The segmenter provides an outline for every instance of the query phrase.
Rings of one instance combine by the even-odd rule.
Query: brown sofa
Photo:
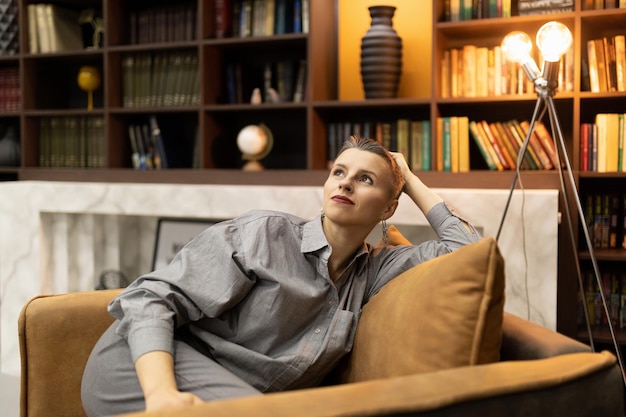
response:
[[[128,414],[136,417],[181,416],[417,416],[622,416],[624,404],[621,372],[614,356],[609,352],[592,353],[586,345],[503,311],[504,295],[504,262],[493,239],[485,240],[423,264],[398,277],[372,298],[363,310],[352,353],[331,375],[325,386],[248,398],[217,401],[196,406],[148,413]],[[21,391],[21,417],[63,417],[84,416],[80,400],[80,386],[82,371],[91,348],[112,319],[106,312],[106,305],[119,290],[37,296],[24,306],[19,321],[19,332],[22,366]]]

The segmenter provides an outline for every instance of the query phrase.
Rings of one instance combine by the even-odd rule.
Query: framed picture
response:
[[[160,218],[158,222],[152,262],[152,270],[160,269],[168,265],[173,259],[176,254],[192,239],[205,229],[222,220],[194,219]]]

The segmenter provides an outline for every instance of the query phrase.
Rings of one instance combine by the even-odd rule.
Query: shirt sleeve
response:
[[[142,276],[132,283],[117,297],[109,304],[109,311],[119,322],[116,333],[127,340],[134,361],[144,354],[156,350],[173,353],[173,337],[174,329],[191,321],[195,321],[205,317],[216,317],[243,299],[253,286],[255,279],[245,274],[245,258],[241,252],[241,233],[235,221],[229,221],[216,224],[202,232],[182,249],[167,267]]]
[[[434,206],[429,212],[426,217],[438,237],[438,240],[431,240],[415,245],[407,246],[387,247],[380,249],[380,253],[376,255],[374,284],[370,296],[379,291],[383,285],[402,273],[414,266],[434,258],[453,251],[465,245],[476,242],[482,238],[477,230],[466,220],[444,202]]]

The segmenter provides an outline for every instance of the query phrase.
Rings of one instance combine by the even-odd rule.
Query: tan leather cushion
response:
[[[504,296],[504,261],[493,238],[486,238],[478,242],[421,264],[400,275],[374,296],[364,308],[357,332],[353,351],[341,379],[346,382],[353,382],[426,372],[462,366],[494,362],[498,360],[501,343]]]
[[[395,225],[390,225],[388,229],[388,244],[393,246],[400,245],[411,245],[412,243],[407,239],[402,234]]]

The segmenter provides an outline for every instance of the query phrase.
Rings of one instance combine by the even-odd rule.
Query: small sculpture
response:
[[[82,66],[79,70],[77,80],[78,86],[84,91],[88,92],[88,103],[87,107],[89,111],[93,109],[93,91],[100,87],[101,79],[100,73],[98,69],[92,66]]]
[[[249,125],[244,127],[237,135],[237,145],[242,154],[242,159],[249,161],[243,166],[243,170],[248,171],[260,171],[264,169],[263,165],[259,161],[268,155],[273,146],[273,136],[268,127],[263,124],[257,125]]]

